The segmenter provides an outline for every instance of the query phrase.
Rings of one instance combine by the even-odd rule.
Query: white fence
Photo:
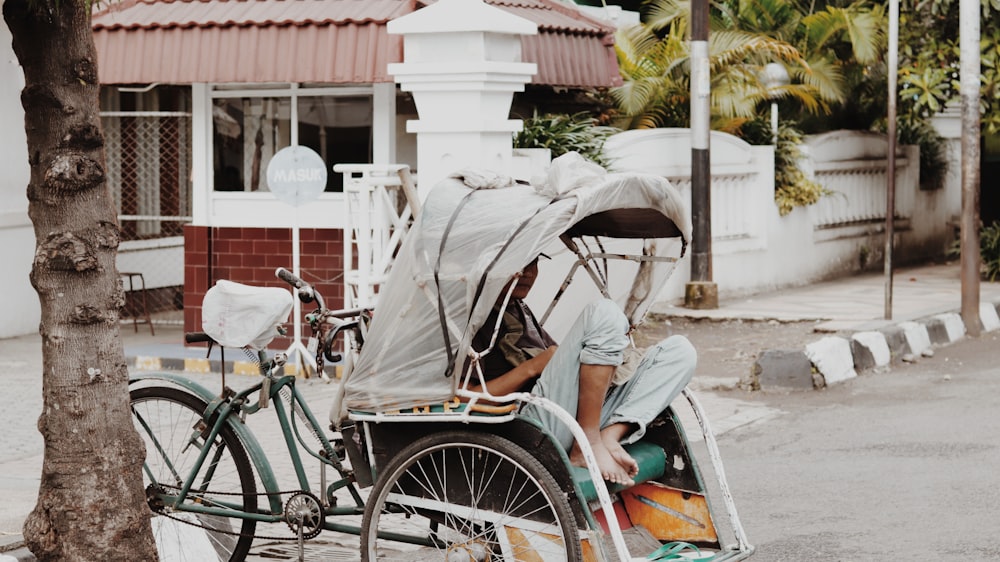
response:
[[[803,151],[806,155],[803,166],[815,180],[834,193],[817,203],[813,212],[817,229],[877,222],[883,224],[886,214],[887,173],[888,167],[888,142],[884,135],[855,131],[836,131],[807,138]],[[914,147],[898,147],[896,158],[896,197],[894,214],[896,219],[909,219],[913,211],[913,200],[919,184],[919,165],[910,165],[910,158],[918,158],[918,149]]]
[[[714,279],[724,297],[777,289],[881,267],[884,250],[888,143],[883,135],[851,131],[838,131],[806,138],[802,167],[807,174],[833,193],[814,205],[797,209],[782,218],[774,202],[773,146],[752,146],[726,133],[711,133],[711,217]],[[899,148],[896,163],[894,263],[903,263],[942,255],[954,236],[950,220],[960,212],[947,190],[921,191],[919,187],[919,150],[914,145]],[[623,132],[610,138],[604,148],[615,169],[654,173],[669,178],[689,199],[690,195],[690,132],[686,129],[650,129]],[[661,298],[670,302],[682,298],[691,267],[682,264]]]
[[[711,138],[712,179],[711,206],[711,222],[713,226],[713,248],[717,251],[744,251],[766,247],[766,228],[765,217],[774,191],[773,146],[752,146],[734,136],[712,131]],[[663,128],[627,131],[613,136],[606,143],[604,149],[613,170],[646,172],[666,176],[690,202],[691,185],[690,172],[691,151],[690,135],[687,129],[674,129]]]

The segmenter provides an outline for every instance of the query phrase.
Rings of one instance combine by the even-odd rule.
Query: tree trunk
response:
[[[124,295],[115,263],[120,234],[104,171],[105,155],[99,116],[96,54],[91,30],[89,2],[82,0],[5,0],[3,14],[12,34],[14,51],[24,71],[26,84],[22,94],[31,175],[27,191],[29,211],[37,239],[31,281],[40,299],[43,364],[43,410],[37,423],[45,443],[39,500],[23,527],[26,544],[39,560],[150,560],[156,558],[141,476],[144,447],[132,424],[128,400],[128,374],[118,327],[119,310]]]

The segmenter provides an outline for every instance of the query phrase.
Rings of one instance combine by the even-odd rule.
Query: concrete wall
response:
[[[887,143],[884,136],[852,131],[838,131],[806,139],[804,168],[811,177],[836,193],[809,207],[799,207],[782,217],[773,201],[773,147],[751,146],[725,133],[711,132],[712,187],[713,278],[723,299],[810,283],[882,267],[884,250]],[[897,154],[895,236],[893,262],[898,264],[942,256],[953,237],[953,221],[959,210],[953,186],[927,192],[919,189],[919,149],[914,146],[900,147]],[[621,133],[610,139],[604,148],[618,169],[654,173],[669,178],[690,204],[690,133],[685,129],[653,129]],[[690,276],[690,258],[685,256],[660,298],[665,301],[680,300]]]
[[[20,102],[20,92],[24,85],[23,74],[11,47],[12,37],[5,23],[0,19],[0,130],[5,131],[0,137],[0,152],[3,156],[4,165],[0,167],[0,261],[4,271],[0,281],[3,296],[0,300],[0,338],[8,337],[37,331],[40,318],[40,308],[36,294],[28,281],[35,245],[34,231],[27,214],[26,188],[29,181],[29,170],[24,127],[24,114]]]

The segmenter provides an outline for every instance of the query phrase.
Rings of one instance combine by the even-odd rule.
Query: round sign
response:
[[[289,146],[280,150],[273,156],[268,164],[266,174],[268,188],[279,199],[293,206],[299,206],[317,199],[325,189],[327,182],[327,170],[323,159],[313,150],[304,146]]]

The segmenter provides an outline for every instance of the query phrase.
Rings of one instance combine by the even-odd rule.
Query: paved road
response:
[[[1000,437],[1000,371],[996,364],[1000,335],[994,332],[975,340],[965,340],[937,351],[934,357],[881,374],[869,374],[825,391],[788,394],[755,393],[748,401],[773,407],[783,412],[763,423],[741,427],[723,436],[720,443],[730,479],[750,541],[758,547],[754,562],[923,560],[946,561],[1000,561]]]
[[[750,539],[759,549],[754,561],[913,560],[1000,560],[1000,520],[994,507],[1000,504],[1000,478],[995,474],[1000,458],[996,435],[1000,434],[1000,373],[994,365],[1000,332],[945,347],[914,365],[899,365],[888,373],[870,374],[823,391],[788,393],[707,392],[701,394],[717,432],[733,490]],[[39,365],[15,350],[37,344],[36,337],[0,340],[0,358],[10,393],[3,416],[5,431],[0,433],[0,449],[7,454],[0,461],[0,536],[19,533],[21,520],[34,503],[41,460],[41,440],[34,426],[40,401]],[[356,559],[356,546],[350,538],[325,533],[324,559]],[[321,416],[333,387],[313,381],[311,397]],[[254,549],[260,560],[269,554],[292,558],[290,549],[264,543]]]

